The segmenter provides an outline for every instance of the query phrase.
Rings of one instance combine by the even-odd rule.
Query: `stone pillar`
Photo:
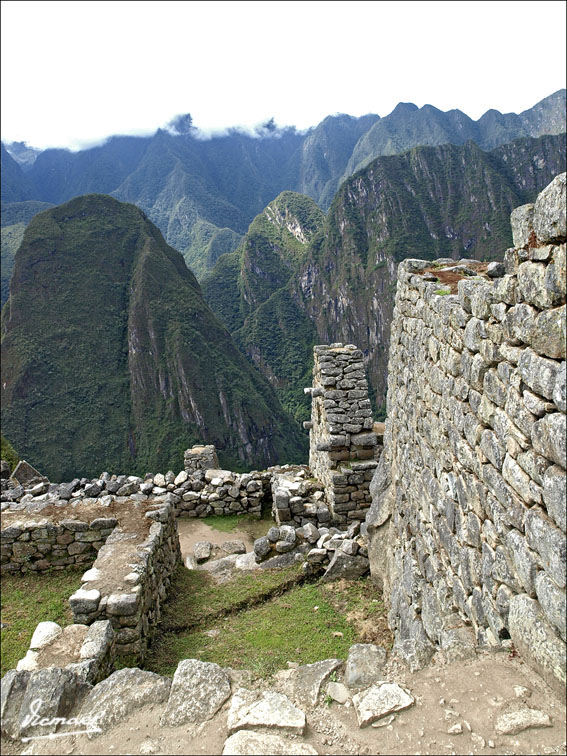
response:
[[[214,445],[196,445],[191,448],[186,450],[184,454],[184,468],[187,473],[191,474],[198,470],[219,469],[219,463]]]
[[[377,446],[377,437],[373,430],[373,422],[367,383],[361,352],[355,345],[336,344],[314,346],[313,386],[304,390],[312,395],[312,420],[305,425],[310,429],[310,453],[309,462],[312,473],[325,487],[326,498],[335,522],[344,523],[355,520],[363,520],[370,503],[369,484],[376,466]]]

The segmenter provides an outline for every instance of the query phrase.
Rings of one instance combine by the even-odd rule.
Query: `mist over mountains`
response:
[[[268,123],[254,135],[234,130],[204,140],[186,116],[149,137],[114,136],[102,145],[78,152],[56,149],[38,152],[20,142],[2,146],[2,245],[3,425],[16,449],[54,477],[99,473],[103,467],[142,472],[172,465],[180,449],[197,439],[217,444],[227,463],[240,467],[301,460],[307,444],[298,424],[309,417],[303,386],[309,384],[313,343],[340,341],[356,343],[363,351],[376,413],[384,412],[387,351],[398,261],[406,257],[491,259],[512,243],[508,217],[512,208],[534,199],[556,174],[565,170],[565,90],[560,90],[519,115],[488,111],[476,122],[463,113],[401,103],[387,117],[331,115],[306,133]],[[92,334],[85,331],[86,322],[97,324]]]

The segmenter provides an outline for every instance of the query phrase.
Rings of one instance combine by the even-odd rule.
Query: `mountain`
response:
[[[24,171],[29,170],[42,150],[30,146],[25,142],[21,141],[6,144],[6,149],[17,163],[21,166]]]
[[[9,295],[9,286],[14,264],[16,252],[21,243],[27,225],[35,214],[53,206],[49,203],[30,201],[14,202],[2,207],[1,228],[1,299],[0,306],[3,306]]]
[[[310,403],[303,394],[303,387],[310,384],[312,363],[312,347],[316,340],[316,329],[291,296],[289,287],[301,268],[312,240],[321,233],[324,223],[324,214],[311,198],[287,190],[269,204],[252,222],[242,244],[236,252],[220,257],[212,274],[203,280],[203,290],[205,298],[230,331],[235,341],[264,374],[276,390],[285,409],[299,422],[307,420],[310,412]]]
[[[306,419],[307,406],[301,392],[309,372],[312,344],[340,341],[357,344],[363,351],[377,412],[385,402],[388,343],[396,283],[397,264],[404,258],[464,257],[489,260],[512,243],[509,216],[514,207],[533,200],[555,175],[565,170],[565,135],[520,139],[486,153],[471,141],[462,146],[417,147],[400,155],[379,157],[341,186],[324,221],[320,215],[302,248],[300,255],[292,255],[297,241],[279,227],[279,245],[289,245],[288,252],[270,249],[268,218],[275,213],[270,206],[253,222],[237,253],[222,256],[203,284],[206,300],[235,336],[236,341],[272,383],[285,407],[299,419]],[[293,195],[294,205],[299,205],[299,195]],[[286,268],[282,260],[293,261]],[[286,192],[278,202],[288,199]]]
[[[358,141],[346,166],[336,185],[367,165],[378,156],[398,154],[416,146],[451,144],[461,145],[471,140],[484,150],[489,150],[522,137],[537,137],[547,134],[558,134],[566,132],[566,90],[562,89],[546,98],[531,108],[519,114],[502,114],[496,110],[488,110],[478,121],[474,121],[458,109],[444,112],[430,105],[426,105],[418,109],[413,103],[401,103],[387,116],[374,123]]]
[[[160,129],[151,137],[114,136],[99,146],[77,152],[57,149],[44,150],[31,162],[29,148],[12,142],[3,195],[3,204],[32,200],[60,204],[76,196],[94,192],[108,194],[141,207],[164,234],[166,241],[180,251],[200,279],[213,267],[219,252],[233,251],[255,216],[283,191],[290,190],[309,195],[326,212],[341,183],[379,156],[397,154],[420,145],[463,144],[471,140],[486,150],[519,138],[564,132],[566,128],[565,90],[560,90],[519,115],[489,111],[475,122],[459,110],[444,112],[428,104],[421,109],[410,103],[401,103],[383,119],[373,113],[357,118],[341,114],[326,117],[318,126],[301,133],[292,128],[277,128],[271,121],[251,134],[234,129],[207,139],[193,127],[190,115],[176,119],[168,130]],[[25,173],[17,162],[27,160]]]
[[[178,467],[183,449],[201,440],[217,445],[221,463],[234,468],[263,467],[278,460],[302,461],[307,441],[284,412],[272,388],[232,342],[231,337],[204,302],[199,285],[179,253],[166,244],[160,232],[137,207],[103,195],[87,195],[35,215],[28,226],[17,253],[9,298],[2,312],[2,430],[22,455],[53,480],[70,479],[77,474],[94,476],[102,470],[144,472]]]

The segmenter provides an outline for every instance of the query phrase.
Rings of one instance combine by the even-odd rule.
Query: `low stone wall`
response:
[[[36,521],[13,519],[1,533],[1,573],[11,573],[42,572],[52,569],[62,570],[72,565],[90,565],[96,559],[97,553],[117,524],[116,518],[97,518],[89,523],[69,518],[62,520],[58,525],[46,519]]]
[[[400,264],[391,340],[384,454],[372,486],[374,501],[367,519],[372,573],[390,595],[390,619],[398,650],[418,666],[437,646],[454,656],[465,655],[477,644],[496,647],[513,643],[525,659],[562,693],[565,680],[565,516],[566,466],[565,319],[566,308],[565,173],[542,192],[534,206],[524,206],[511,214],[515,247],[505,253],[505,266],[493,262],[484,275],[475,275],[468,262],[407,260]]]
[[[69,600],[75,623],[89,625],[96,621],[109,619],[115,632],[115,651],[118,656],[133,655],[141,662],[144,658],[150,638],[161,616],[161,606],[166,597],[173,573],[181,559],[174,506],[168,504],[139,514],[150,521],[149,533],[145,539],[136,532],[116,528],[101,548],[92,568],[84,575],[81,588],[72,595]]]
[[[304,425],[310,429],[310,453],[309,464],[313,474],[324,486],[326,500],[331,512],[333,522],[344,523],[354,520],[363,520],[371,501],[369,486],[377,461],[377,438],[373,430],[373,422],[367,383],[361,351],[354,346],[337,343],[328,346],[320,345],[314,347],[313,386],[304,390],[312,396],[312,420]]]

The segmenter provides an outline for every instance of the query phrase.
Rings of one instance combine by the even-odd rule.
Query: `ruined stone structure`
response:
[[[356,346],[337,343],[329,346],[320,345],[314,348],[313,386],[305,390],[312,396],[312,420],[307,425],[310,431],[310,452],[309,465],[313,474],[324,486],[326,500],[334,523],[348,523],[354,520],[364,520],[370,501],[369,484],[376,466],[377,436],[372,430],[373,422],[362,353]]]
[[[219,467],[218,458],[216,452],[215,445],[196,445],[191,448],[186,450],[184,454],[184,468],[187,473],[191,474],[199,470],[215,469]]]
[[[565,375],[566,270],[565,177],[562,173],[539,196],[535,205],[522,206],[512,213],[514,247],[505,253],[505,263],[488,265],[488,276],[475,274],[468,262],[407,260],[400,264],[389,361],[388,408],[383,456],[372,484],[373,504],[367,519],[372,573],[384,585],[398,651],[418,667],[439,646],[454,658],[473,652],[475,644],[494,648],[512,642],[521,655],[563,694],[565,675],[566,380]],[[452,293],[442,281],[454,280]]]

